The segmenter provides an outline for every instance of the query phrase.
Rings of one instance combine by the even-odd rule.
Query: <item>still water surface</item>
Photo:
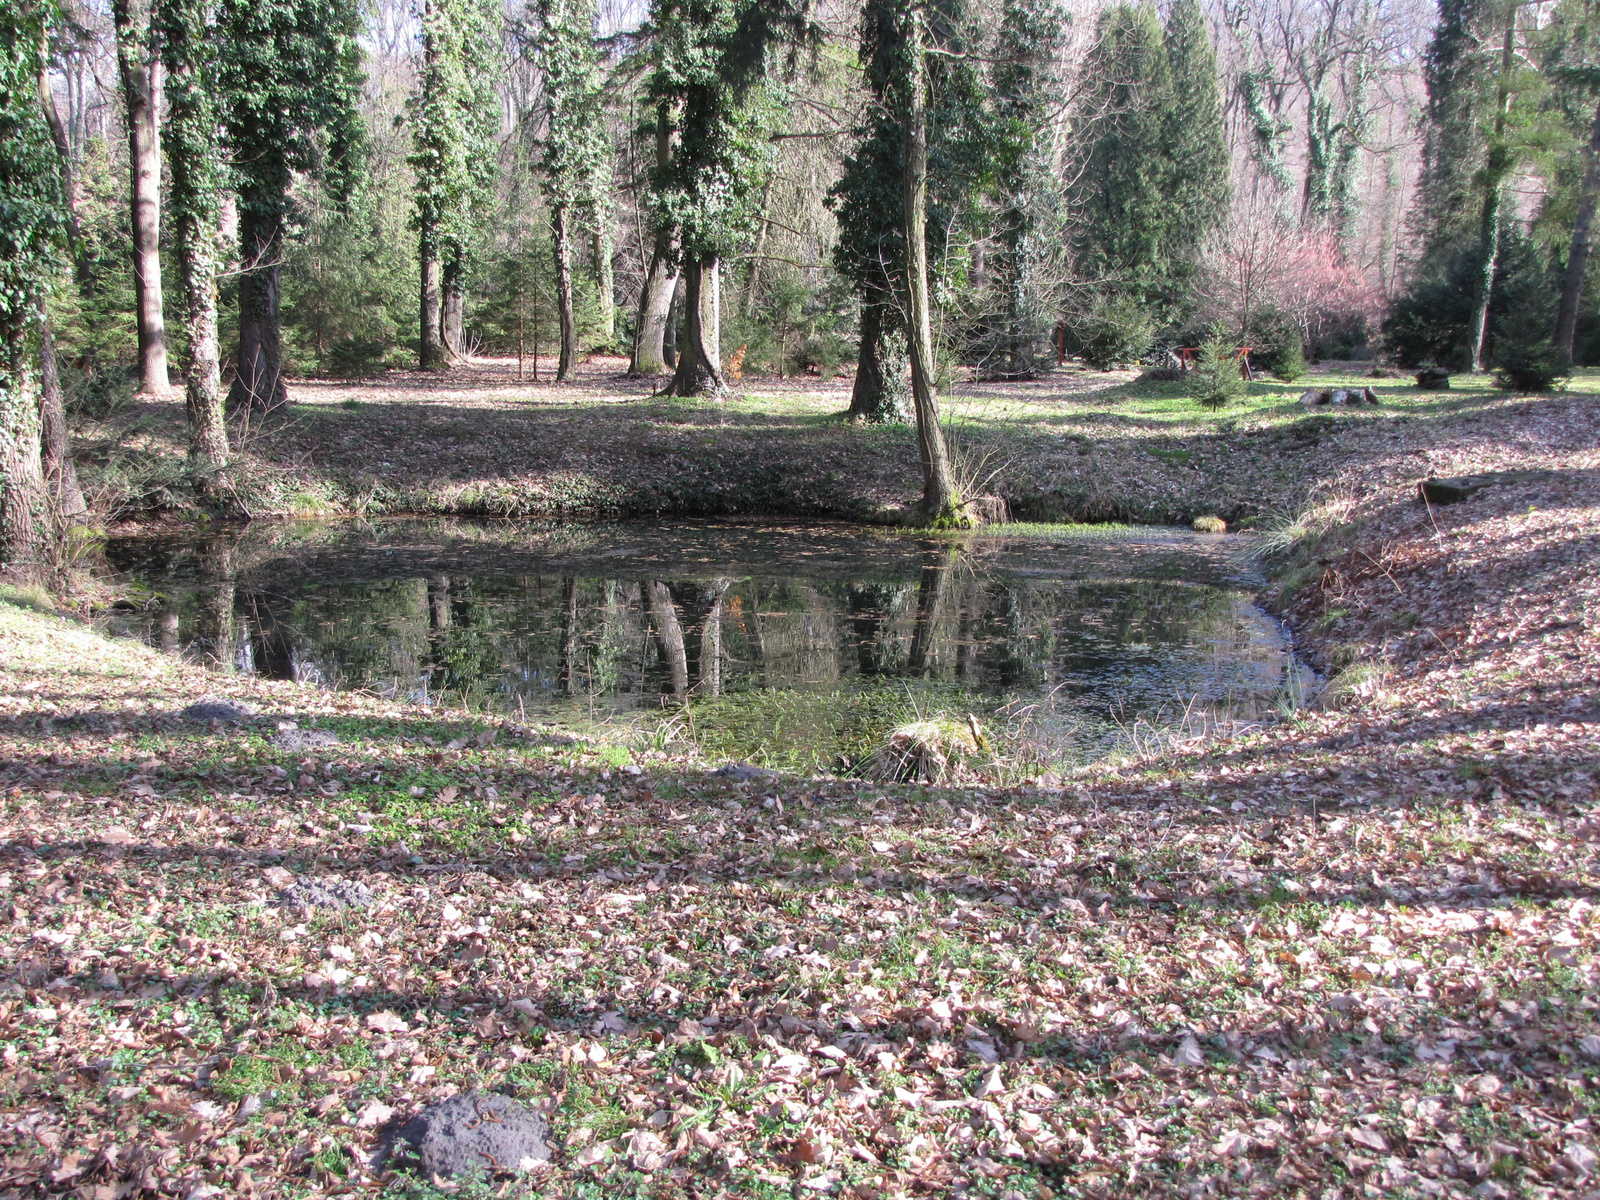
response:
[[[1280,626],[1251,601],[1260,581],[1236,553],[1237,540],[1162,530],[1100,537],[932,539],[851,526],[654,523],[556,527],[516,522],[398,520],[261,524],[210,536],[115,539],[107,550],[132,599],[115,621],[121,631],[165,650],[260,675],[373,692],[422,704],[462,705],[541,718],[644,719],[688,711],[709,728],[738,726],[743,732],[721,749],[796,765],[818,765],[846,755],[846,742],[882,735],[866,726],[938,710],[982,708],[1063,744],[1076,740],[1078,759],[1109,749],[1129,727],[1203,713],[1238,721],[1269,716],[1297,669]]]

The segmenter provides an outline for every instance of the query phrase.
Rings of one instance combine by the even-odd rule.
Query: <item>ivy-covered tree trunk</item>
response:
[[[171,202],[173,245],[189,352],[185,373],[186,409],[190,427],[192,456],[214,472],[225,466],[230,458],[220,371],[218,327],[218,262],[220,241],[222,176],[213,75],[214,55],[210,6],[203,0],[165,0],[158,19],[167,78],[168,118],[167,143],[171,156]]]
[[[722,372],[720,354],[720,264],[716,258],[684,263],[683,274],[685,284],[682,327],[676,371],[666,394],[686,397],[697,396],[721,397],[728,391]]]
[[[959,505],[937,404],[926,235],[928,174],[927,89],[925,12],[915,0],[904,14],[906,32],[907,77],[904,81],[903,117],[906,134],[903,183],[908,339],[912,390],[924,484],[922,511],[929,521],[951,522],[960,520]]]
[[[445,361],[442,333],[443,294],[438,239],[432,222],[426,222],[419,233],[419,280],[420,290],[419,367],[425,371],[441,367]]]
[[[240,313],[237,365],[230,397],[233,404],[258,411],[274,409],[288,401],[282,370],[281,324],[281,261],[283,250],[282,220],[274,197],[263,202],[257,197],[244,196],[240,205],[239,230],[241,251],[245,264],[239,280]]]
[[[609,213],[597,207],[593,215],[595,224],[591,238],[591,255],[593,262],[594,281],[598,298],[598,325],[597,334],[601,342],[609,349],[616,339],[616,307],[614,298],[615,284],[612,257],[612,241],[609,224]]]
[[[577,343],[573,291],[571,244],[568,207],[564,204],[555,204],[551,211],[552,242],[556,273],[558,310],[560,333],[560,349],[556,378],[559,383],[570,379],[577,358]]]
[[[848,415],[851,420],[866,423],[905,423],[913,419],[903,327],[898,308],[890,297],[866,300],[862,306],[858,363]]]
[[[47,499],[41,459],[40,404],[25,315],[6,320],[0,330],[0,365],[5,371],[0,383],[0,567],[14,578],[35,579],[44,575],[42,552],[47,539]]]
[[[41,470],[47,485],[53,511],[58,518],[70,521],[82,517],[88,510],[70,453],[70,434],[66,419],[52,331],[41,307],[39,341],[41,400]]]
[[[440,271],[441,304],[440,339],[445,360],[450,363],[465,362],[466,356],[464,325],[466,263],[457,249],[446,255]]]
[[[129,0],[113,0],[112,13],[116,32],[118,65],[123,91],[129,150],[131,222],[140,384],[141,392],[164,396],[170,391],[164,320],[160,248],[161,158],[159,128],[162,87],[162,66],[153,44],[150,4]]]
[[[1576,330],[1597,202],[1600,198],[1600,108],[1597,108],[1587,152],[1585,170],[1579,196],[1558,311],[1555,338],[1556,345],[1570,362],[1574,355]]]

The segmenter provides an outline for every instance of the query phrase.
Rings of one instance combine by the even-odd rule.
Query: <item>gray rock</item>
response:
[[[268,740],[277,749],[288,752],[297,753],[319,748],[341,744],[341,739],[331,732],[316,730],[287,729],[279,732]]]
[[[285,907],[296,909],[326,909],[339,910],[370,907],[374,901],[373,893],[364,883],[335,877],[323,878],[302,878],[280,890],[277,903]]]
[[[774,779],[778,778],[778,772],[757,767],[748,763],[731,763],[711,772],[711,777],[716,778],[730,779],[741,782]]]
[[[217,699],[213,697],[205,697],[180,711],[179,715],[186,720],[201,722],[217,721],[227,723],[236,723],[249,720],[256,715],[255,711],[247,706]]]
[[[548,1124],[543,1116],[512,1099],[495,1093],[475,1092],[458,1095],[421,1109],[395,1133],[392,1150],[401,1165],[412,1159],[426,1177],[456,1178],[479,1172],[494,1176],[526,1171],[551,1158]]]

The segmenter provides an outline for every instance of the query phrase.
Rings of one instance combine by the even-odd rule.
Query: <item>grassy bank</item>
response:
[[[370,1164],[384,1118],[463,1088],[494,1087],[550,1112],[559,1151],[532,1189],[547,1196],[1109,1196],[1221,1194],[1558,1196],[1595,1186],[1600,1061],[1594,898],[1600,694],[1600,461],[1588,399],[1503,403],[1458,396],[1433,416],[1349,418],[1322,444],[1339,466],[1298,480],[1313,501],[1273,528],[1280,605],[1334,682],[1323,707],[1282,726],[1178,756],[1095,770],[1066,787],[914,787],[786,777],[735,783],[688,759],[645,754],[492,720],[204,672],[23,606],[0,602],[0,884],[4,884],[0,1195],[433,1195]],[[1535,464],[1550,471],[1441,509],[1413,502],[1419,476]],[[276,904],[286,882],[338,875],[369,887],[373,908],[308,914]],[[176,712],[205,692],[249,702],[262,716],[240,727],[181,721]],[[286,722],[341,739],[312,750],[274,745]]]
[[[289,406],[259,425],[235,430],[243,455],[213,489],[209,509],[260,516],[403,513],[563,517],[749,514],[887,520],[920,493],[913,430],[846,426],[849,384],[814,380],[748,380],[735,398],[718,403],[650,399],[647,384],[621,377],[621,359],[587,363],[572,385],[518,382],[507,365],[488,363],[438,376],[397,373],[377,382],[296,382]],[[1175,384],[1133,382],[1133,375],[1069,369],[1026,384],[960,384],[944,405],[964,486],[999,491],[1019,520],[1184,524],[1204,513],[1255,524],[1303,506],[1315,484],[1404,443],[1408,452],[1473,440],[1517,442],[1547,405],[1592,402],[1593,378],[1581,377],[1568,399],[1517,400],[1470,381],[1448,393],[1419,393],[1409,380],[1322,373],[1295,384],[1255,382],[1243,402],[1215,414],[1200,408]],[[78,455],[95,509],[110,522],[202,515],[196,478],[186,465],[182,403],[140,403],[80,428]],[[1383,403],[1376,409],[1309,412],[1297,402],[1306,385],[1372,385]]]

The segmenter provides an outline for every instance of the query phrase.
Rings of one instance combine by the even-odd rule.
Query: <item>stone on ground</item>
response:
[[[326,909],[339,910],[370,907],[375,899],[367,886],[357,881],[331,877],[327,878],[301,878],[279,891],[278,902],[285,907],[299,909]]]
[[[419,1110],[395,1135],[393,1150],[403,1166],[408,1159],[419,1165],[425,1177],[459,1178],[476,1172],[492,1175],[524,1172],[551,1158],[548,1124],[543,1116],[512,1099],[495,1093],[474,1092],[458,1095]]]
[[[247,706],[211,697],[205,697],[181,710],[179,715],[186,720],[201,722],[215,721],[227,723],[237,723],[251,719],[257,714]]]

